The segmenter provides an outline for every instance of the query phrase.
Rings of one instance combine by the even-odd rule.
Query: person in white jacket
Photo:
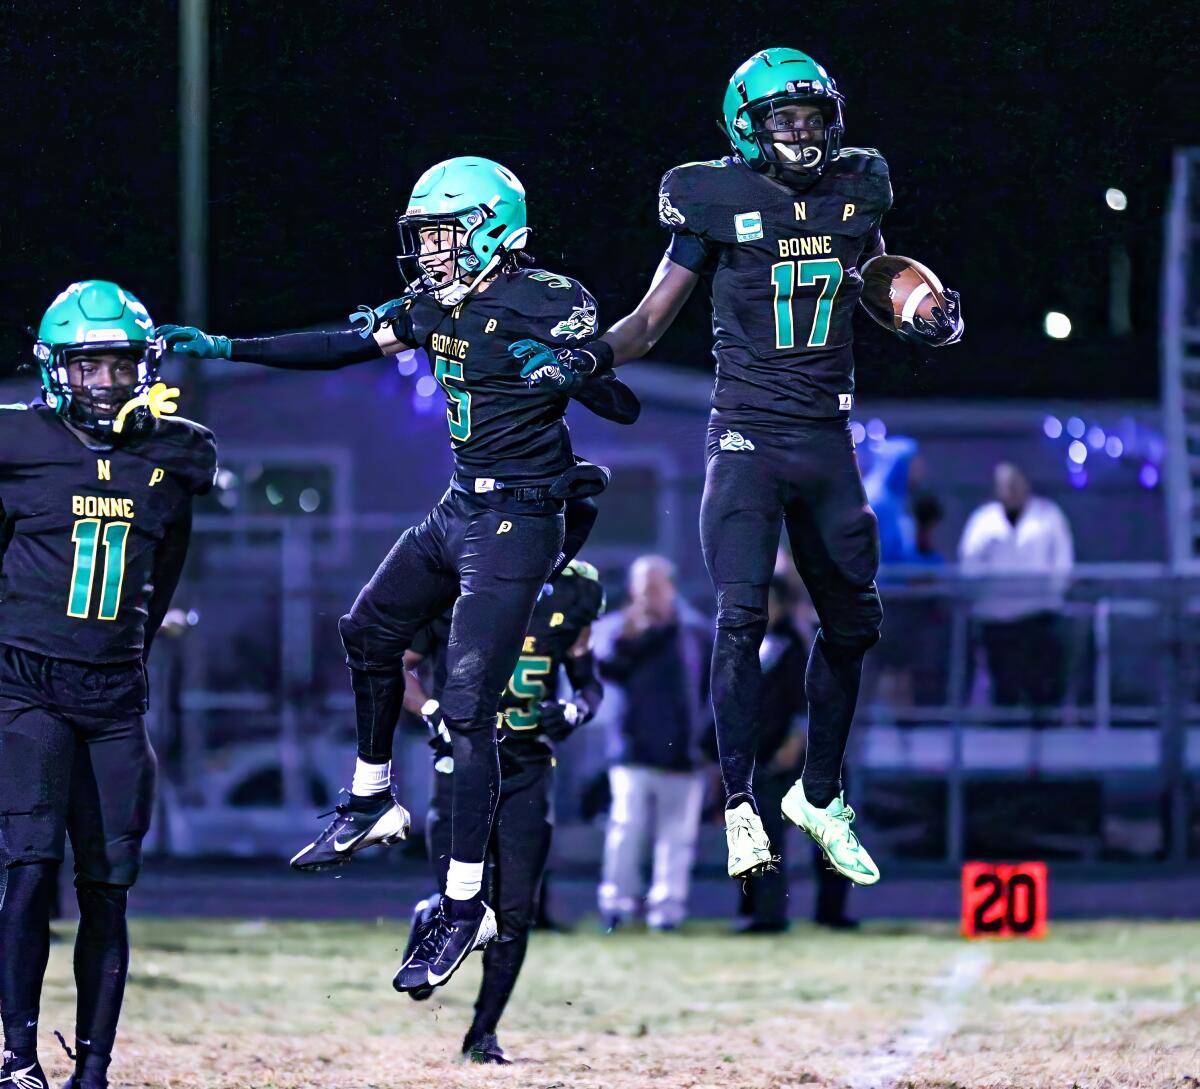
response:
[[[959,544],[959,557],[963,573],[983,579],[976,593],[972,612],[979,625],[991,680],[993,704],[1050,706],[1061,702],[1064,686],[1061,611],[1075,556],[1070,525],[1057,503],[1032,493],[1028,479],[1019,467],[1006,461],[996,466],[994,473],[996,499],[977,508],[968,519]]]

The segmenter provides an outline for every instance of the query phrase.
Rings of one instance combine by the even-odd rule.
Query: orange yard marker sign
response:
[[[962,867],[962,898],[961,921],[963,935],[969,938],[1002,937],[1042,938],[1046,934],[1048,910],[1046,863],[1030,862],[1009,865],[984,862],[967,862]]]

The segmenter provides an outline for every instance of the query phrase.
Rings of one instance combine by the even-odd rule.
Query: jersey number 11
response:
[[[131,525],[127,522],[110,522],[101,529],[101,520],[92,518],[79,520],[74,523],[72,534],[75,550],[67,613],[71,617],[85,619],[89,616],[98,547],[102,540],[104,548],[104,560],[101,595],[97,615],[98,620],[116,620],[119,611],[124,572],[126,544]]]

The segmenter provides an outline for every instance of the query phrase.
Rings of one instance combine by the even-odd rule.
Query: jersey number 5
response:
[[[449,400],[447,408],[447,417],[451,438],[457,442],[466,442],[471,436],[471,392],[448,383],[464,381],[464,362],[435,356],[435,378],[442,386]]]
[[[540,719],[540,710],[536,705],[546,696],[546,685],[544,679],[551,673],[552,661],[548,656],[524,656],[519,659],[508,685],[509,693],[525,702],[525,709],[509,709],[505,716],[510,727],[515,730],[535,729]]]
[[[843,279],[843,268],[838,258],[795,261],[785,261],[774,264],[770,270],[774,289],[774,311],[777,349],[790,349],[796,346],[793,307],[793,295],[797,286],[815,286],[821,281],[821,290],[817,299],[807,344],[808,348],[824,347],[828,339],[833,303]]]
[[[67,612],[69,617],[86,619],[90,611],[98,545],[102,540],[105,552],[101,592],[97,619],[110,621],[117,619],[123,584],[126,543],[131,526],[129,522],[110,522],[101,529],[101,521],[97,519],[81,519],[74,523],[72,534],[75,551]]]

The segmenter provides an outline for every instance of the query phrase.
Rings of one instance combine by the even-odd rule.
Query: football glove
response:
[[[926,319],[916,314],[898,330],[898,336],[920,347],[940,347],[955,343],[961,338],[964,329],[959,292],[944,288],[945,309],[935,306],[932,310],[932,319]]]
[[[435,770],[444,773],[453,772],[452,740],[438,701],[434,699],[428,699],[420,709],[421,716],[430,732],[427,741],[435,756]]]
[[[569,394],[573,393],[585,378],[612,364],[612,348],[604,341],[593,341],[588,347],[555,349],[534,339],[525,339],[509,344],[509,352],[523,365],[520,373],[530,387],[548,383],[558,387],[560,391]]]
[[[166,324],[155,327],[154,334],[161,342],[163,350],[190,357],[202,359],[231,359],[231,340],[227,337],[209,334],[196,327]]]
[[[576,703],[569,701],[546,700],[539,703],[539,731],[550,740],[556,742],[564,740],[584,721],[584,713]]]

